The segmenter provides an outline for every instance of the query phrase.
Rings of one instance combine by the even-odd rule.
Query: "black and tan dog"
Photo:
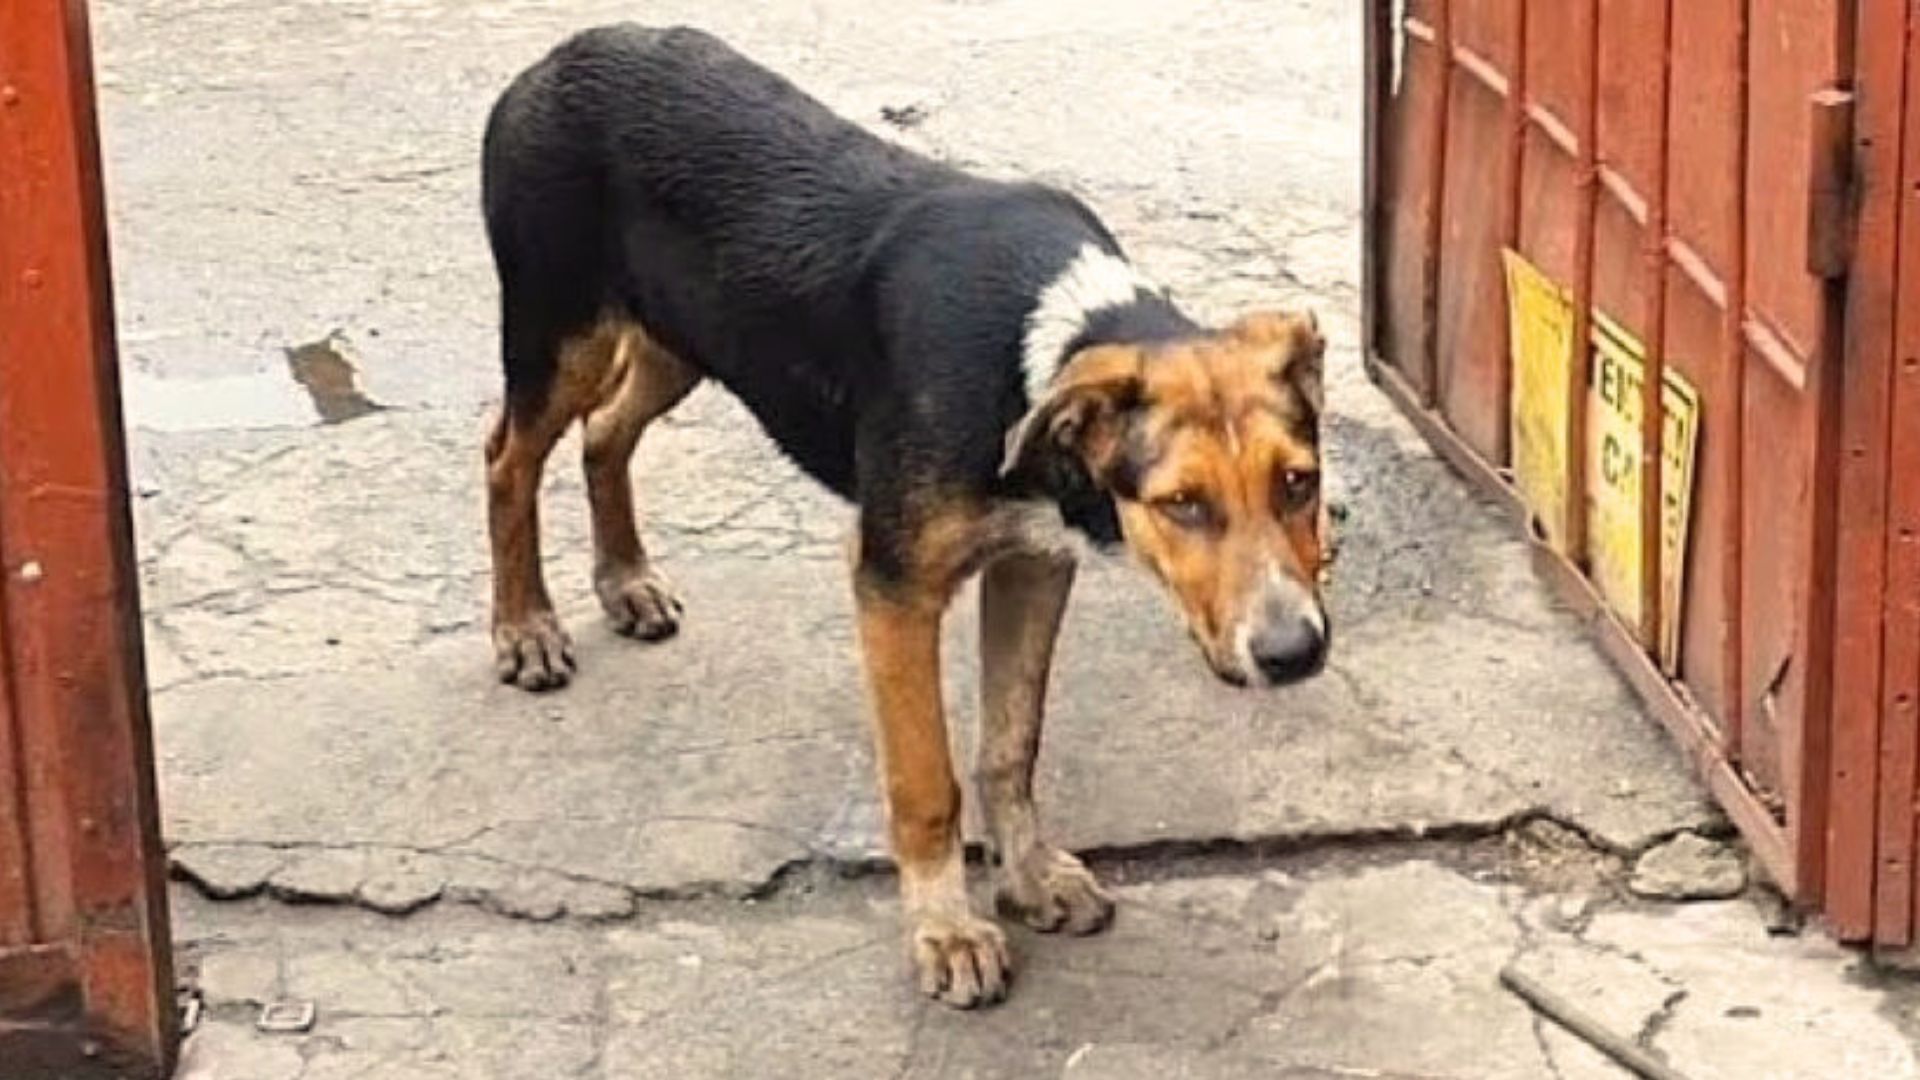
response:
[[[705,33],[624,26],[580,33],[522,75],[493,109],[483,160],[486,221],[502,288],[506,409],[486,448],[495,582],[493,634],[500,678],[535,691],[565,684],[574,660],[541,578],[536,499],[543,463],[566,428],[582,421],[598,595],[618,630],[649,641],[674,634],[682,609],[636,535],[627,464],[644,429],[707,377],[725,385],[804,471],[860,508],[852,577],[890,824],[919,982],[926,992],[961,1007],[1002,998],[1011,968],[1002,931],[969,909],[960,833],[961,809],[941,700],[940,620],[963,580],[981,573],[982,740],[976,776],[998,865],[1000,905],[1039,930],[1098,931],[1114,906],[1079,860],[1041,840],[1031,789],[1051,654],[1073,575],[1074,537],[1129,548],[1170,590],[1213,671],[1234,684],[1293,682],[1320,669],[1330,638],[1317,584],[1322,560],[1318,444],[1323,341],[1310,315],[1253,314],[1221,330],[1200,327],[1128,264],[1113,238],[1083,204],[1052,188],[975,179],[864,132]]]

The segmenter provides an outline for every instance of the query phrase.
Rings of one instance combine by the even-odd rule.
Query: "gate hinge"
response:
[[[1829,87],[1815,92],[1810,99],[1809,151],[1811,158],[1807,228],[1807,271],[1827,281],[1845,277],[1851,264],[1856,224],[1852,136],[1855,95],[1848,89]]]

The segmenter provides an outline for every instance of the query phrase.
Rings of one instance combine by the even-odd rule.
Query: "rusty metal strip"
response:
[[[1586,479],[1587,414],[1585,388],[1590,380],[1596,225],[1600,172],[1597,149],[1599,91],[1601,0],[1587,0],[1582,30],[1584,69],[1578,108],[1574,261],[1572,351],[1569,361],[1568,434],[1567,474],[1564,482],[1566,519],[1562,524],[1567,554],[1576,567],[1587,564]]]
[[[1511,33],[1510,50],[1514,68],[1505,99],[1505,119],[1507,127],[1504,167],[1503,215],[1501,225],[1501,241],[1504,248],[1517,251],[1520,245],[1523,187],[1528,127],[1527,99],[1528,95],[1527,0],[1511,0],[1508,13]],[[1501,320],[1501,338],[1507,341],[1495,366],[1494,392],[1498,417],[1512,417],[1513,364],[1509,320]],[[1512,450],[1509,436],[1507,455],[1511,460]]]
[[[1744,549],[1746,365],[1746,291],[1749,105],[1751,0],[1738,0],[1731,43],[1733,82],[1729,113],[1734,133],[1727,189],[1728,262],[1723,289],[1716,302],[1721,306],[1721,376],[1723,384],[1711,421],[1719,433],[1721,470],[1719,485],[1726,503],[1718,539],[1718,560],[1722,568],[1721,668],[1725,682],[1720,721],[1720,752],[1737,769],[1744,753],[1745,707]]]
[[[15,1021],[28,1017],[43,1017],[73,1011],[79,982],[71,949],[62,944],[25,946],[0,950],[0,1018]]]
[[[1668,202],[1671,172],[1672,57],[1674,32],[1674,0],[1661,0],[1655,119],[1649,138],[1657,163],[1644,233],[1643,256],[1650,281],[1645,329],[1641,424],[1641,577],[1639,630],[1642,643],[1657,658],[1663,654],[1662,616],[1666,598],[1662,587],[1665,412],[1664,401],[1668,276]]]
[[[1379,304],[1377,299],[1382,279],[1380,238],[1385,235],[1386,227],[1380,216],[1381,198],[1381,141],[1384,136],[1381,121],[1388,97],[1389,55],[1393,30],[1390,5],[1376,2],[1369,5],[1364,40],[1365,92],[1364,141],[1363,148],[1366,233],[1363,237],[1362,267],[1361,326],[1363,355],[1372,355],[1379,347]]]
[[[1450,0],[1434,0],[1435,19],[1434,36],[1435,75],[1434,106],[1429,120],[1431,156],[1422,247],[1421,308],[1421,355],[1423,391],[1428,408],[1437,404],[1441,397],[1438,319],[1442,246],[1444,233],[1444,197],[1449,154],[1448,140],[1451,106],[1453,40]]]
[[[12,685],[9,639],[5,617],[5,572],[0,570],[0,949],[31,944],[42,936],[38,899],[32,885],[31,868],[35,863],[30,825],[25,737]],[[0,569],[6,565],[4,550],[0,550]]]

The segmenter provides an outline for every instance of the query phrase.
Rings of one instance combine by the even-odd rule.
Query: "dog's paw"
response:
[[[493,632],[497,674],[502,682],[516,685],[525,690],[538,692],[563,687],[569,682],[575,666],[571,640],[552,611],[543,611],[530,616],[521,622],[497,624]]]
[[[968,1009],[1005,1000],[1012,973],[1010,957],[1003,931],[994,923],[969,915],[926,915],[911,931],[910,946],[921,992],[955,1008]]]
[[[620,634],[645,641],[662,641],[677,634],[684,607],[665,577],[655,570],[648,568],[596,575],[595,591],[614,629]]]
[[[1081,861],[1065,851],[1043,846],[1034,848],[1025,858],[1002,866],[1002,878],[995,898],[1002,913],[1038,931],[1050,933],[1063,930],[1076,935],[1091,935],[1110,926],[1115,912],[1115,903]]]

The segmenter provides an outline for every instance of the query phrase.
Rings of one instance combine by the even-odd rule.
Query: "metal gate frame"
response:
[[[1868,2],[1860,13],[1856,209],[1859,216],[1848,297],[1845,383],[1838,407],[1841,441],[1837,554],[1846,572],[1837,575],[1831,819],[1826,889],[1826,915],[1841,936],[1895,949],[1913,946],[1920,905],[1916,903],[1916,789],[1920,784],[1920,541],[1920,213],[1907,208],[1920,180],[1920,15],[1908,4]]]
[[[6,0],[0,4],[0,1053],[9,1077],[164,1077],[172,1071],[177,1033],[164,871],[142,653],[85,0]]]
[[[1641,621],[1630,627],[1612,613],[1581,568],[1586,550],[1583,512],[1567,514],[1564,555],[1536,537],[1535,566],[1592,626],[1602,647],[1680,744],[1776,882],[1806,905],[1820,905],[1829,884],[1830,813],[1838,830],[1858,797],[1838,789],[1851,782],[1837,764],[1856,760],[1852,745],[1830,746],[1840,517],[1842,358],[1847,354],[1848,296],[1856,202],[1852,85],[1855,41],[1902,49],[1906,16],[1898,0],[1818,5],[1800,0],[1731,0],[1730,68],[1736,72],[1723,111],[1736,116],[1726,176],[1718,178],[1730,254],[1723,273],[1670,221],[1676,0],[1566,0],[1549,8],[1523,0],[1370,0],[1366,7],[1366,244],[1363,286],[1367,371],[1449,463],[1491,494],[1528,530],[1533,520],[1505,471],[1505,430],[1484,420],[1507,416],[1513,377],[1502,355],[1491,375],[1470,373],[1466,391],[1478,432],[1461,428],[1460,403],[1443,394],[1443,367],[1460,364],[1441,340],[1443,243],[1459,227],[1448,177],[1470,169],[1468,186],[1497,201],[1497,243],[1517,248],[1522,233],[1525,163],[1543,147],[1571,165],[1573,341],[1587,341],[1595,302],[1596,214],[1601,207],[1636,223],[1644,307],[1615,313],[1637,323],[1646,344],[1641,461],[1641,534],[1657,537],[1661,500],[1660,439],[1670,290],[1691,289],[1719,309],[1717,356],[1728,380],[1707,403],[1706,426],[1724,447],[1713,478],[1727,504],[1699,539],[1722,564],[1716,663],[1730,692],[1712,712],[1684,681],[1670,677],[1650,652],[1659,624],[1660,543],[1643,542]],[[1779,801],[1762,798],[1741,758],[1752,681],[1745,642],[1756,604],[1782,601],[1752,593],[1743,563],[1747,518],[1769,510],[1746,508],[1749,387],[1763,369],[1795,377],[1814,416],[1805,453],[1808,480],[1802,576],[1795,584],[1793,654],[1802,682],[1798,723],[1783,740]],[[1802,358],[1752,302],[1748,272],[1751,96],[1775,90],[1751,84],[1752,19],[1763,3],[1771,19],[1830,17],[1833,82],[1805,102],[1807,199],[1803,235],[1793,237],[1816,284],[1812,334],[1802,334]],[[1615,153],[1646,164],[1637,183],[1626,166],[1602,156],[1602,13],[1659,42],[1656,63],[1634,84],[1655,101],[1640,129],[1614,121]],[[1566,71],[1560,115],[1529,88],[1529,18],[1570,20],[1573,32],[1549,42]],[[1502,114],[1497,145],[1481,130],[1465,161],[1448,161],[1456,85],[1498,97]],[[1567,506],[1583,506],[1585,394],[1569,393]],[[1418,126],[1389,133],[1384,121],[1396,74],[1411,79],[1415,65],[1426,65],[1417,101],[1400,100],[1398,123]],[[1385,330],[1385,306],[1410,306],[1415,326]],[[1590,354],[1578,347],[1571,359],[1571,385],[1585,387]],[[1412,190],[1406,218],[1392,220],[1384,201]],[[1511,36],[1486,48],[1489,25]],[[1911,747],[1894,771],[1915,769]],[[1920,140],[1908,140],[1908,156],[1920,158]],[[1482,40],[1460,41],[1462,27]]]

